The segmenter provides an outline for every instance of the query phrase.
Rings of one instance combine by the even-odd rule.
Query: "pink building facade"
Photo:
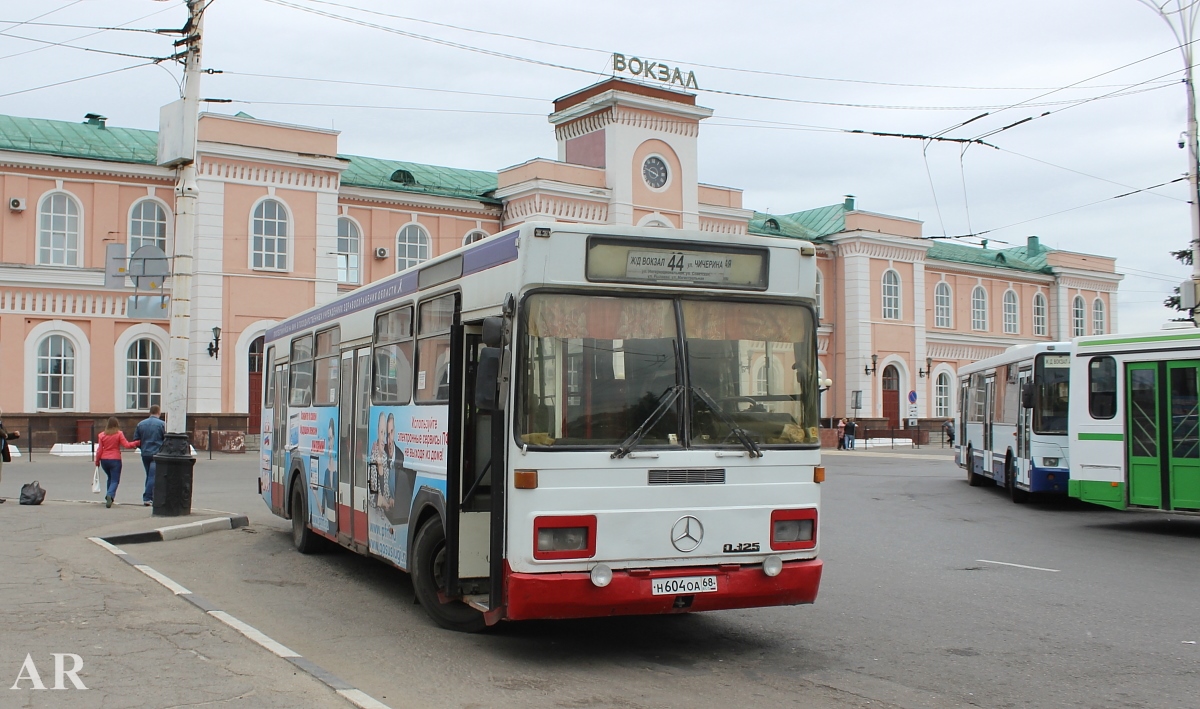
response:
[[[952,379],[958,366],[1017,344],[1115,330],[1117,275],[1112,258],[1050,250],[1035,243],[1000,251],[924,240],[920,222],[858,210],[852,198],[839,205],[778,216],[743,208],[741,190],[699,183],[699,126],[713,111],[696,105],[694,95],[613,79],[558,99],[550,119],[557,143],[557,160],[535,159],[494,173],[339,154],[336,131],[261,121],[248,116],[203,115],[198,128],[199,222],[196,246],[189,416],[224,429],[256,430],[261,381],[261,337],[270,326],[307,307],[523,221],[544,220],[767,234],[811,241],[819,251],[822,374],[835,382],[822,402],[825,416],[853,415],[853,392],[861,391],[861,417],[929,418],[953,415]],[[141,413],[161,396],[168,326],[159,296],[132,304],[133,287],[105,288],[106,246],[155,244],[172,254],[175,170],[156,165],[156,132],[113,127],[92,114],[84,123],[0,117],[0,321],[0,358],[6,363],[0,405],[9,421],[35,421],[51,439],[63,440],[76,420]],[[210,354],[214,328],[220,328],[219,352]],[[908,410],[908,392],[916,392],[915,410]]]

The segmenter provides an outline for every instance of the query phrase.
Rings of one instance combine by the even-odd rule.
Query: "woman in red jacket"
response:
[[[105,431],[99,435],[96,450],[95,464],[102,467],[107,476],[107,493],[105,499],[105,508],[111,508],[119,485],[122,466],[122,448],[131,449],[138,447],[141,441],[128,441],[119,427],[119,423],[117,417],[109,417]]]

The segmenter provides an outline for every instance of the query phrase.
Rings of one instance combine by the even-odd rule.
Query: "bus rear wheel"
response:
[[[446,629],[461,632],[479,632],[486,628],[485,618],[481,612],[457,600],[443,601],[445,589],[446,542],[444,526],[439,518],[431,517],[418,531],[413,544],[413,557],[410,569],[415,593],[421,605],[435,623]]]
[[[295,548],[302,554],[311,554],[317,550],[318,540],[307,524],[308,517],[307,498],[304,485],[297,481],[293,483],[291,491],[292,537]]]
[[[975,487],[982,486],[986,480],[982,476],[975,473],[974,467],[973,449],[969,444],[966,450],[966,459],[967,481],[969,485]]]

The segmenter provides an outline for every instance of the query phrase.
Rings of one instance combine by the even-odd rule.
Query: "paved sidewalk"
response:
[[[4,529],[4,543],[0,549],[0,628],[4,628],[0,652],[0,677],[5,707],[169,707],[188,706],[225,707],[345,707],[350,706],[323,685],[188,604],[86,538],[145,529],[204,518],[152,518],[140,504],[104,508],[102,504],[50,501],[40,506],[19,506],[8,489],[14,472],[21,468],[22,477],[35,466],[5,466],[5,495],[11,499],[0,506],[0,529]],[[46,687],[54,687],[54,653],[74,653],[84,660],[78,676],[89,690],[33,691],[29,681],[20,682],[21,690],[11,690],[27,654],[31,655]],[[244,533],[237,529],[212,533],[230,535]],[[136,556],[139,546],[130,544],[129,551]],[[190,562],[203,566],[203,558]]]

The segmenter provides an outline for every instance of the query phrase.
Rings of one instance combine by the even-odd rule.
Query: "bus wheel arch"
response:
[[[975,468],[975,464],[973,444],[968,442],[966,448],[966,459],[967,481],[970,486],[976,487],[984,485],[984,477],[976,473]]]
[[[409,527],[407,558],[411,560],[413,556],[417,533],[431,517],[437,517],[444,528],[446,516],[444,498],[441,491],[427,486],[422,486],[413,499]],[[406,564],[411,575],[413,563]]]
[[[308,527],[307,500],[307,487],[301,477],[293,474],[288,496],[290,501],[293,546],[302,554],[311,554],[318,549],[319,541],[315,533]]]
[[[429,514],[415,535],[409,567],[415,594],[423,609],[435,623],[445,629],[463,632],[478,632],[486,629],[487,624],[483,613],[457,600],[441,601],[444,597],[444,589],[438,580],[441,575],[440,565],[445,563],[446,534],[442,518]]]
[[[1006,453],[1005,459],[1004,470],[1005,486],[1012,501],[1019,504],[1028,501],[1029,492],[1022,490],[1018,487],[1017,474],[1013,450],[1009,448]]]

